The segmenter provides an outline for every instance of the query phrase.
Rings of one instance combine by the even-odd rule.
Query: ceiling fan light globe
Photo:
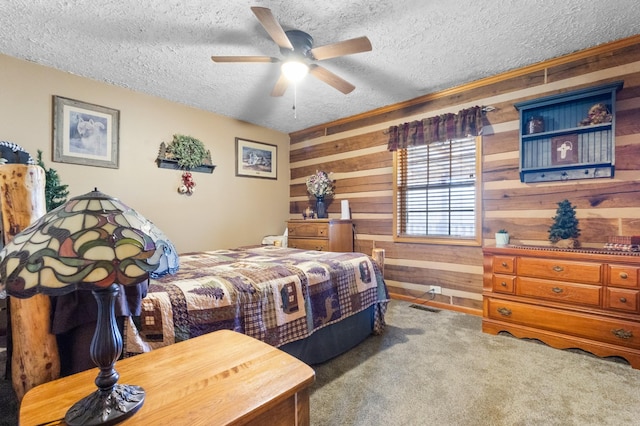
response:
[[[283,74],[290,82],[295,83],[300,81],[308,74],[309,68],[306,64],[298,61],[287,61],[282,64],[281,69]]]

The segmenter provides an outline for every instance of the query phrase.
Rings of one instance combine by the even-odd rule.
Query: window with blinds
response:
[[[396,212],[395,235],[397,239],[408,238],[445,239],[449,244],[451,239],[472,240],[479,241],[480,212],[478,195],[480,186],[478,176],[480,169],[479,154],[480,138],[471,137],[427,144],[398,150],[396,154],[396,185],[395,198]]]

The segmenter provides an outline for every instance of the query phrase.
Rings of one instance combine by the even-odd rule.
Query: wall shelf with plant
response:
[[[194,172],[212,173],[216,166],[212,164],[210,151],[206,149],[203,143],[199,140],[190,136],[175,134],[172,141],[168,144],[161,142],[158,156],[156,161],[159,168],[179,170]]]

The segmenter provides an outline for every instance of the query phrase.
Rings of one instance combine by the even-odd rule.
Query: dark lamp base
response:
[[[145,391],[139,386],[120,384],[116,384],[113,388],[110,393],[99,390],[96,391],[74,404],[67,412],[64,420],[67,425],[114,425],[126,419],[136,413],[142,407],[145,397]]]

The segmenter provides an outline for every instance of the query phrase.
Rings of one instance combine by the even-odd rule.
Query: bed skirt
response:
[[[311,335],[304,339],[288,343],[278,348],[308,364],[319,364],[327,361],[347,351],[360,343],[374,332],[374,318],[376,306],[372,306],[360,312],[344,319],[338,323],[332,324],[316,331]]]

